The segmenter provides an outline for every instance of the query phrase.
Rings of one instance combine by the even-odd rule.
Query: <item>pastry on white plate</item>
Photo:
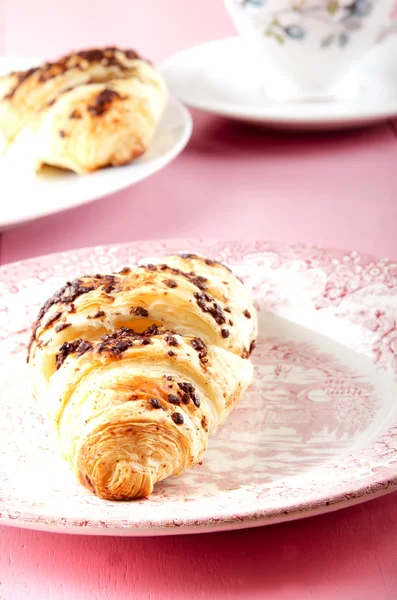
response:
[[[167,90],[164,80],[154,67],[131,50],[124,51],[110,47],[72,53],[53,63],[46,63],[35,69],[0,77],[0,148],[15,164],[20,156],[22,165],[38,170],[45,164],[69,169],[82,174],[107,166],[117,166],[127,164],[144,153],[150,145],[157,125],[167,103]]]

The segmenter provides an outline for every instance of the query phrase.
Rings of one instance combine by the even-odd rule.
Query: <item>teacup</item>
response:
[[[390,24],[392,10],[396,0],[223,0],[239,32],[248,47],[249,57],[248,61],[269,95],[277,99],[292,100],[318,100],[353,95],[360,84],[354,77],[354,65],[385,33],[385,25]]]

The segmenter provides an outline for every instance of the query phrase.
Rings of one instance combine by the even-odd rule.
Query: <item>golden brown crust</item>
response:
[[[150,144],[158,121],[165,107],[167,96],[165,83],[159,74],[148,62],[143,60],[132,50],[121,50],[114,47],[108,47],[72,53],[53,63],[46,63],[37,68],[0,78],[0,142],[7,157],[15,162],[23,156],[28,167],[38,170],[45,163],[85,173],[110,165],[116,166],[129,163],[143,153]]]
[[[35,395],[40,399],[57,430],[63,455],[73,467],[80,483],[100,497],[117,500],[145,497],[151,493],[156,482],[172,475],[179,475],[200,461],[206,449],[209,435],[225,420],[248,386],[252,377],[252,363],[241,356],[256,337],[256,313],[243,286],[225,266],[197,257],[193,259],[174,256],[157,265],[151,264],[107,275],[98,274],[79,278],[67,284],[45,303],[38,316],[29,353],[33,374]],[[227,337],[221,334],[229,317],[235,320]],[[244,316],[243,310],[250,310],[250,320]]]
[[[251,301],[243,286],[225,265],[198,258],[193,265],[190,259],[178,256],[173,256],[158,264],[147,264],[126,272],[85,276],[69,282],[44,304],[40,311],[33,330],[32,339],[60,346],[61,342],[71,339],[72,333],[71,328],[77,325],[82,317],[91,323],[84,323],[85,332],[88,336],[91,330],[104,331],[103,318],[107,316],[112,328],[126,326],[142,332],[151,325],[163,324],[169,329],[189,334],[190,321],[186,326],[180,320],[178,309],[182,309],[196,322],[200,322],[200,337],[209,343],[215,343],[246,357],[256,334],[256,322],[246,318],[247,311],[252,309]],[[163,312],[162,307],[158,308],[160,297],[165,305],[170,304],[177,309]],[[51,327],[54,323],[63,327],[59,332]]]
[[[25,71],[14,72],[6,76],[0,77],[0,82],[6,78],[12,77],[15,80],[6,93],[0,93],[0,100],[12,100],[16,94],[24,93],[23,87],[26,87],[26,83],[29,79],[29,85],[42,84],[52,79],[59,77],[69,71],[75,69],[83,72],[88,71],[90,66],[95,65],[101,65],[105,67],[116,67],[118,75],[128,71],[132,68],[130,61],[138,59],[143,60],[134,50],[123,50],[116,47],[105,47],[85,50],[68,54],[53,62],[47,62],[38,67],[31,68]],[[112,73],[112,78],[114,78],[114,70]]]

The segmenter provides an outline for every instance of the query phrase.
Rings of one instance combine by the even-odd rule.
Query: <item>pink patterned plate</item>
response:
[[[397,488],[397,264],[353,252],[261,242],[244,243],[211,241],[163,241],[87,249],[48,256],[4,266],[0,270],[0,523],[63,532],[105,535],[154,535],[223,530],[261,525],[308,516],[354,504]],[[78,485],[59,455],[56,442],[49,434],[30,394],[25,356],[30,327],[40,304],[64,281],[84,272],[119,270],[122,266],[176,251],[196,251],[227,263],[253,291],[260,316],[260,339],[254,358],[256,365],[256,383],[212,441],[203,463],[180,478],[165,480],[148,500],[119,504],[100,500]]]

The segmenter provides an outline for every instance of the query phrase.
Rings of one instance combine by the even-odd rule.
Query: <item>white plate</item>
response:
[[[240,38],[236,37],[219,40],[185,50],[165,60],[160,66],[160,70],[165,78],[172,94],[189,106],[235,119],[284,129],[313,129],[317,130],[347,128],[373,124],[397,116],[397,36],[393,36],[373,49],[361,62],[357,75],[362,83],[357,95],[351,99],[322,102],[280,102],[270,99],[258,82],[258,77],[250,73],[242,44]]]
[[[0,523],[61,532],[103,535],[146,535],[175,534],[249,527],[305,517],[341,508],[397,489],[397,263],[353,252],[261,242],[239,243],[207,241],[138,242],[134,244],[78,250],[7,265],[0,268]],[[181,477],[169,479],[157,485],[152,496],[146,500],[120,503],[101,500],[79,485],[59,455],[58,448],[31,397],[25,358],[30,329],[40,304],[66,280],[84,272],[120,270],[122,266],[176,251],[195,251],[227,263],[251,287],[259,313],[260,336],[253,356],[257,371],[254,385],[217,434],[212,438],[203,463]]]
[[[73,173],[47,167],[41,174],[28,176],[22,173],[9,172],[0,161],[0,230],[47,215],[76,207],[129,187],[151,175],[171,162],[183,149],[189,140],[192,129],[192,121],[189,111],[175,99],[171,97],[149,150],[140,158],[128,166],[104,169],[88,175],[80,176]],[[13,70],[29,68],[35,62],[20,58],[0,58],[0,74]]]

